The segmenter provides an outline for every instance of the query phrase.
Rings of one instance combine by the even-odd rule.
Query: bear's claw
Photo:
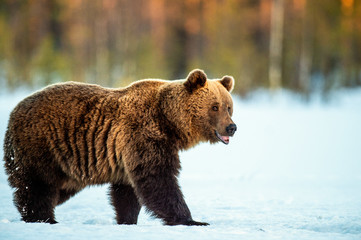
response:
[[[192,220],[188,222],[184,225],[193,226],[208,226],[209,224],[210,223],[203,222],[199,222]]]
[[[185,220],[177,222],[167,222],[166,225],[174,226],[177,225],[195,226],[208,226],[209,224],[205,222],[198,222],[191,219],[187,220]]]

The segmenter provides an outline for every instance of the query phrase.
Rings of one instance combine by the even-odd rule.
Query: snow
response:
[[[109,203],[107,185],[87,188],[64,204],[56,208],[56,217],[59,224],[52,225],[39,223],[26,224],[20,220],[20,216],[12,202],[12,189],[8,186],[2,163],[0,171],[0,239],[123,239],[269,239],[361,239],[361,89],[333,91],[329,102],[325,103],[315,94],[309,103],[305,103],[300,96],[284,91],[271,94],[265,91],[257,91],[247,100],[234,98],[234,120],[237,124],[238,130],[227,146],[220,143],[215,145],[203,144],[180,154],[182,165],[180,184],[194,219],[211,223],[208,227],[163,226],[159,219],[153,219],[142,209],[137,226],[116,226],[113,209]],[[17,93],[0,95],[0,140],[2,144],[10,111],[27,93],[23,91]],[[0,151],[0,159],[4,152]]]

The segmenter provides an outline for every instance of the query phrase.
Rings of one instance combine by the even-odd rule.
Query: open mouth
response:
[[[215,133],[218,139],[222,142],[227,145],[228,143],[229,145],[229,136],[221,136],[215,129]]]

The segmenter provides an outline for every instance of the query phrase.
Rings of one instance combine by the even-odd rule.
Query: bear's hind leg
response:
[[[110,193],[112,205],[114,206],[116,213],[116,219],[118,224],[137,224],[138,217],[141,207],[132,187],[128,185],[120,184],[112,184],[110,187]]]
[[[58,222],[55,221],[54,210],[58,197],[58,193],[53,187],[46,184],[39,180],[29,179],[25,182],[19,182],[17,189],[14,194],[14,202],[16,206],[22,217],[22,220],[26,222],[41,222],[53,224]]]

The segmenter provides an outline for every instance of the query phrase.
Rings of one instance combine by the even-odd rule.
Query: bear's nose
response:
[[[233,135],[237,129],[237,128],[236,124],[230,124],[230,125],[226,127],[226,131],[229,135]]]

